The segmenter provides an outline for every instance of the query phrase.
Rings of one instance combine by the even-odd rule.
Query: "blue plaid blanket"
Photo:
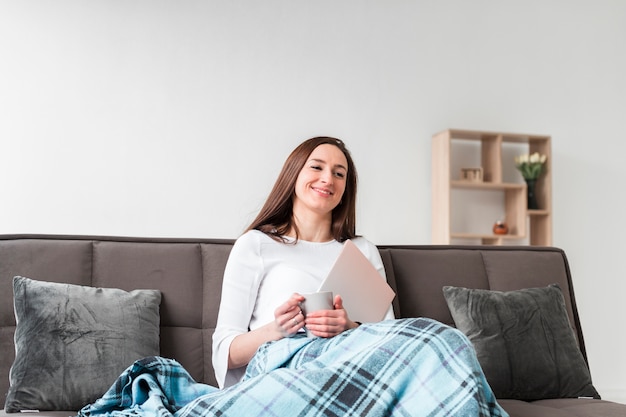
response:
[[[263,345],[250,363],[243,381],[224,390],[195,382],[177,362],[159,357],[144,358],[129,367],[102,398],[81,410],[78,416],[167,416],[184,417],[207,416],[428,416],[508,416],[498,404],[482,372],[470,343],[464,335],[457,330],[428,319],[403,319],[363,325],[330,339],[294,337]]]

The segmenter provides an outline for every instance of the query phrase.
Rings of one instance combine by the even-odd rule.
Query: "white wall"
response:
[[[626,402],[626,361],[621,354],[625,343],[623,300],[626,289],[626,266],[621,257],[626,226],[620,199],[625,177],[626,53],[626,2],[619,0],[497,2],[493,1],[384,1],[360,0],[297,2],[289,0],[193,1],[39,1],[3,0],[0,4],[0,233],[43,233],[236,238],[261,205],[285,157],[302,139],[321,134],[340,136],[349,144],[360,172],[359,232],[378,243],[430,243],[430,135],[446,128],[480,129],[553,135],[554,243],[568,252],[595,385],[606,398]]]

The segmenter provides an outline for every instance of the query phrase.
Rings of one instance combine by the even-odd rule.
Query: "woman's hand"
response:
[[[309,313],[307,315],[304,322],[308,331],[315,335],[315,336],[329,338],[337,335],[346,330],[358,327],[358,324],[350,320],[347,312],[343,307],[343,302],[340,295],[336,295],[334,298],[334,310],[321,310]]]
[[[299,304],[305,299],[301,294],[294,293],[289,299],[274,311],[275,320],[254,330],[237,335],[230,344],[228,368],[232,369],[247,365],[259,347],[264,343],[269,341],[278,340],[284,337],[291,336],[304,326],[304,319]]]
[[[299,304],[306,299],[301,295],[295,292],[288,300],[277,308],[274,313],[275,318],[274,322],[277,330],[281,333],[282,336],[291,336],[298,332],[304,325],[304,317]]]

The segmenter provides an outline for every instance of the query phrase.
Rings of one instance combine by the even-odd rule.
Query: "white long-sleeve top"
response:
[[[300,240],[295,244],[287,244],[276,241],[260,231],[252,230],[241,236],[234,244],[226,266],[223,280],[222,293],[217,325],[213,338],[213,353],[212,360],[218,384],[222,388],[227,387],[241,380],[246,368],[228,369],[229,345],[236,336],[258,328],[274,320],[274,310],[295,292],[303,294],[317,291],[323,280],[327,276],[342,248],[343,244],[335,240],[321,243]],[[376,246],[361,236],[352,240],[379,272],[382,277],[386,279],[383,263]],[[394,319],[391,304],[384,319]]]

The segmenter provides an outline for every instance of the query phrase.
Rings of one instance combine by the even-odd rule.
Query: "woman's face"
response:
[[[323,144],[315,148],[308,158],[300,172],[296,181],[295,187],[294,212],[301,210],[306,210],[323,215],[329,215],[336,206],[340,203],[345,190],[348,166],[346,157],[338,147],[330,144]]]

